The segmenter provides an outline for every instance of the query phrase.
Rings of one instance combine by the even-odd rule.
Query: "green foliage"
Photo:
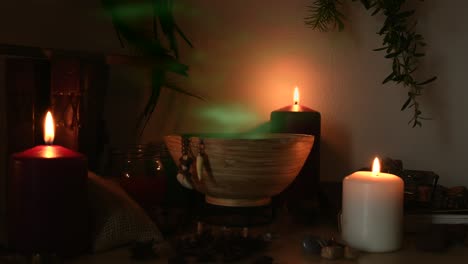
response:
[[[179,55],[177,39],[177,35],[181,37],[188,46],[192,47],[191,43],[176,23],[173,14],[173,0],[146,0],[142,1],[122,0],[101,0],[104,8],[111,18],[116,31],[122,46],[129,46],[140,55],[144,56],[154,62],[152,65],[152,92],[138,121],[137,126],[140,130],[141,135],[154,110],[160,95],[161,89],[165,87],[190,96],[201,98],[197,95],[181,88],[169,80],[168,73],[173,73],[183,76],[188,76],[188,66],[179,61]],[[145,31],[145,26],[150,22],[152,28],[152,32]],[[163,44],[168,42],[168,46]]]
[[[306,24],[314,29],[317,29],[321,31],[326,31],[330,30],[330,25],[333,29],[337,28],[341,31],[344,27],[344,23],[341,21],[344,19],[344,15],[339,12],[336,7],[342,4],[340,0],[315,0],[312,6],[308,6],[308,10],[310,14],[306,19]]]
[[[432,77],[422,81],[418,81],[414,74],[418,70],[419,59],[425,55],[421,50],[426,44],[422,35],[415,32],[414,30],[416,23],[410,20],[415,11],[411,10],[402,11],[402,6],[407,0],[360,0],[361,4],[368,10],[372,12],[371,15],[382,14],[386,17],[383,25],[377,34],[383,37],[382,47],[376,49],[373,51],[385,51],[385,58],[392,61],[392,68],[390,73],[383,81],[384,84],[391,81],[401,84],[408,89],[408,98],[401,107],[401,111],[412,108],[413,112],[413,116],[409,122],[414,127],[423,125],[421,121],[428,118],[423,118],[418,97],[422,95],[424,86],[436,80],[438,77]],[[325,31],[336,27],[336,24],[341,31],[344,17],[341,13],[337,11],[337,7],[341,6],[342,2],[338,0],[314,0],[313,6],[309,7],[310,12],[310,16],[306,18],[306,24],[321,31]]]

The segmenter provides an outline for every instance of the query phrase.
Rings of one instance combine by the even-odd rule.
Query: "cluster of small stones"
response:
[[[174,244],[176,255],[168,260],[170,264],[178,263],[188,263],[189,261],[197,263],[226,263],[244,260],[260,252],[265,249],[268,243],[262,236],[254,236],[242,234],[242,232],[227,232],[215,235],[209,230],[204,230],[202,233],[181,238],[176,240]],[[273,259],[268,256],[262,256],[254,259],[251,263],[258,264],[269,264],[273,263]]]
[[[302,245],[303,248],[307,253],[319,255],[323,258],[333,260],[345,258],[350,260],[357,259],[359,255],[359,251],[348,246],[342,243],[337,242],[334,238],[328,239],[323,239],[319,237],[308,236],[303,240]]]

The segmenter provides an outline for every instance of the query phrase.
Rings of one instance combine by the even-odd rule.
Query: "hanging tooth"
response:
[[[198,180],[201,181],[202,177],[203,169],[203,162],[204,164],[203,156],[199,154],[198,155],[196,161],[196,167]]]
[[[184,187],[189,189],[193,189],[193,186],[192,185],[182,173],[178,173],[177,175],[177,179],[180,184]]]

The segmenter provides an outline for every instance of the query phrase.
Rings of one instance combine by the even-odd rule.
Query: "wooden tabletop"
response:
[[[324,223],[313,225],[301,225],[292,223],[290,220],[282,218],[270,225],[255,230],[258,232],[270,232],[274,235],[271,243],[266,251],[261,253],[261,255],[271,256],[277,264],[327,263],[334,264],[364,263],[375,264],[399,263],[404,264],[423,263],[427,264],[436,263],[468,263],[468,247],[462,246],[452,246],[448,250],[436,253],[432,252],[426,252],[416,249],[413,235],[407,234],[402,249],[398,251],[389,253],[362,253],[357,260],[330,260],[324,259],[317,255],[313,255],[305,252],[302,248],[301,243],[305,236],[310,235],[326,238],[334,237],[339,239],[339,233],[333,224]],[[122,248],[93,255],[83,256],[66,262],[68,263],[79,264],[90,263],[88,264],[112,263],[116,264],[137,263],[167,263],[170,250],[167,245],[161,245],[160,257],[152,260],[144,261],[135,261],[130,258],[130,253],[128,248]],[[245,260],[237,263],[251,263],[253,260]]]

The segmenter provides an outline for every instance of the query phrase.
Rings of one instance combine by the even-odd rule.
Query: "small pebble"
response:
[[[344,243],[337,240],[333,237],[327,241],[327,245],[330,246],[338,246],[345,247],[345,244]]]
[[[348,246],[345,246],[344,251],[344,257],[347,259],[354,259],[358,258],[358,257],[360,253],[358,250]]]
[[[302,242],[302,246],[303,250],[307,253],[314,254],[320,254],[321,252],[322,246],[320,242],[321,241],[320,237],[310,236],[308,236],[304,238]]]
[[[268,232],[264,234],[263,235],[262,237],[264,241],[268,241],[268,242],[273,240],[273,234],[269,232]]]
[[[343,247],[339,246],[326,246],[321,249],[321,257],[326,259],[330,259],[332,260],[341,258],[344,256],[344,252]]]

